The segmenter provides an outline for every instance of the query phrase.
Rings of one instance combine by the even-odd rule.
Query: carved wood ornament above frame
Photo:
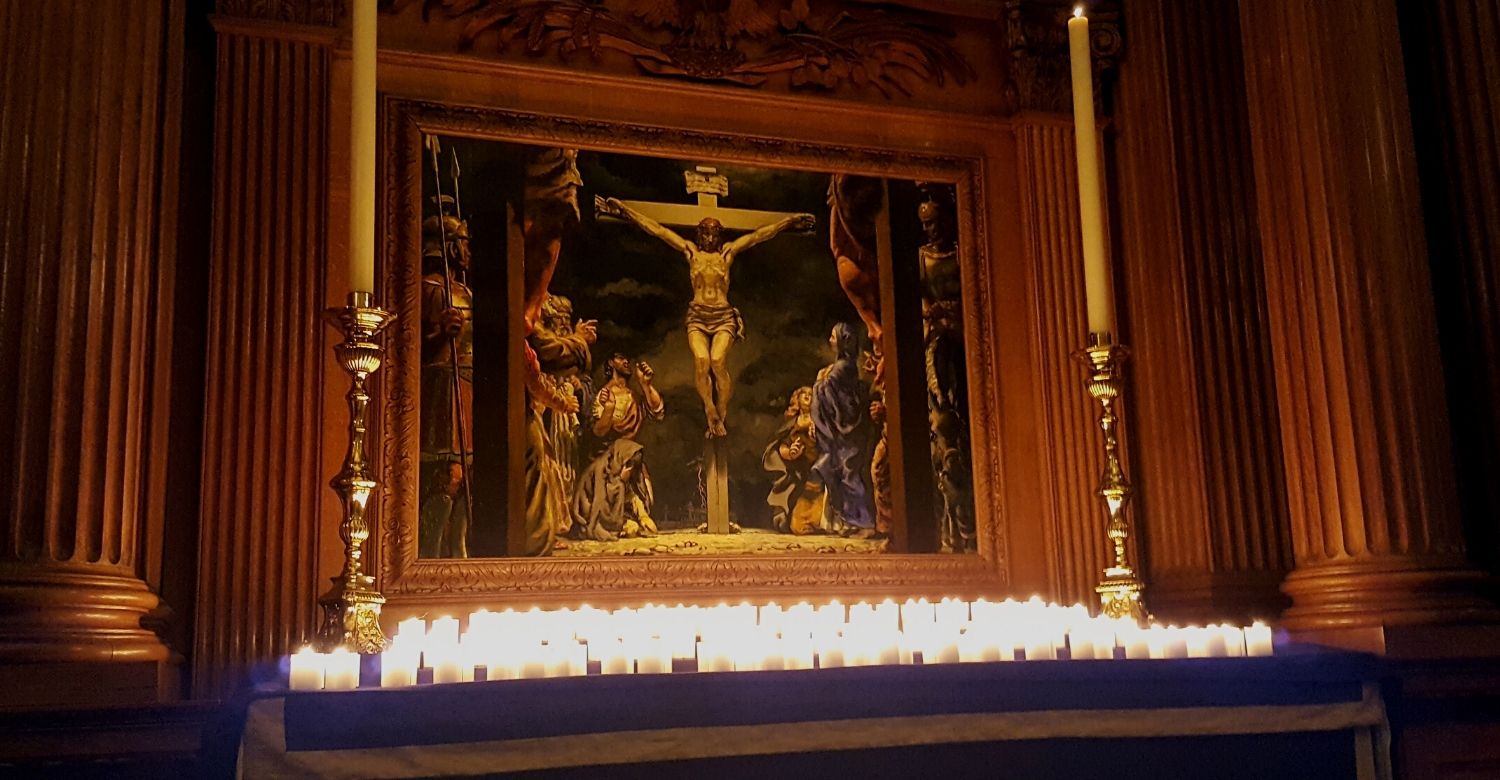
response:
[[[380,585],[393,606],[464,602],[477,604],[592,603],[838,596],[884,597],[1006,591],[1009,578],[1003,501],[993,489],[1000,481],[999,415],[990,392],[971,393],[970,410],[978,554],[783,555],[442,559],[418,558],[420,315],[420,229],[422,201],[422,134],[427,133],[517,143],[706,160],[767,167],[850,173],[953,184],[957,193],[966,352],[970,387],[984,387],[997,375],[991,309],[992,271],[983,258],[989,243],[985,233],[983,160],[975,157],[932,155],[555,116],[387,97],[383,107],[382,204],[385,233],[382,300],[399,315],[387,334],[389,360],[376,389],[380,413],[373,430],[380,444],[377,555]]]

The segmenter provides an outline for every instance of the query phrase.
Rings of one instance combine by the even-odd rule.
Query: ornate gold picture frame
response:
[[[380,485],[375,556],[381,585],[394,610],[433,602],[516,605],[556,602],[710,601],[751,597],[863,597],[1005,591],[1009,582],[1005,503],[997,488],[1001,475],[1000,415],[994,386],[999,375],[993,318],[994,270],[986,260],[991,244],[985,228],[985,160],[979,156],[900,152],[879,148],[680,129],[389,97],[384,104],[382,219],[385,233],[381,298],[399,317],[386,333],[390,359],[377,388]],[[976,554],[898,553],[860,556],[796,555],[557,558],[425,558],[418,554],[420,358],[420,306],[425,138],[432,135],[787,169],[950,184],[956,196],[957,243],[962,284],[963,348],[970,393],[969,404]],[[518,280],[522,269],[511,266],[506,273]]]

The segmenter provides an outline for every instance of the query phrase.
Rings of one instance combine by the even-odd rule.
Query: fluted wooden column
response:
[[[1105,507],[1096,493],[1103,462],[1101,436],[1097,423],[1098,405],[1087,395],[1085,368],[1071,356],[1084,347],[1088,329],[1085,309],[1071,87],[1066,22],[1073,5],[1065,0],[1005,0],[1002,5],[1009,58],[1009,82],[1005,91],[1013,109],[1020,197],[1018,240],[1030,262],[1026,297],[1030,305],[1030,350],[1036,361],[1034,385],[1041,511],[1034,521],[1041,527],[1051,599],[1097,605],[1096,588],[1109,555]],[[1118,3],[1104,0],[1091,4],[1091,44],[1096,72],[1111,71],[1122,50]],[[1128,459],[1131,429],[1127,418],[1120,435]],[[1095,91],[1096,99],[1107,102],[1109,90],[1102,83]]]
[[[1477,615],[1486,605],[1473,594],[1479,574],[1466,563],[1460,521],[1406,86],[1394,0],[1369,0],[1356,13],[1322,0],[1255,0],[1240,4],[1252,143],[1296,568],[1283,587],[1294,603],[1283,618],[1291,628],[1344,634],[1333,640],[1382,646],[1391,625],[1452,621]]]
[[[1133,392],[1127,399],[1133,413],[1138,517],[1147,543],[1148,606],[1160,619],[1197,622],[1275,617],[1286,606],[1278,587],[1292,564],[1265,302],[1238,19],[1211,5],[1149,0],[1131,0],[1124,8],[1132,55],[1122,64],[1116,116],[1123,304],[1131,335]]]
[[[253,18],[264,6],[248,2],[222,4],[218,19],[218,69],[212,255],[209,289],[209,317],[194,692],[207,699],[231,693],[249,666],[276,658],[312,630],[318,581],[320,506],[330,494],[321,445],[324,372],[332,365],[321,322],[328,254],[329,69],[335,34],[332,9],[317,17],[300,16],[290,24]],[[306,15],[316,4],[288,4]]]
[[[1495,479],[1496,464],[1500,464],[1500,47],[1500,8],[1488,0],[1405,0],[1402,43],[1407,47],[1418,151],[1427,210],[1435,290],[1440,301],[1439,320],[1454,427],[1459,482],[1471,555],[1494,575],[1500,575],[1500,479]]]
[[[1021,240],[1034,261],[1030,292],[1034,303],[1031,339],[1038,363],[1038,428],[1043,469],[1043,501],[1049,512],[1044,521],[1055,598],[1066,603],[1098,604],[1094,591],[1108,559],[1104,506],[1095,494],[1103,457],[1094,416],[1098,409],[1086,392],[1084,369],[1070,355],[1082,347],[1087,330],[1078,208],[1076,161],[1072,124],[1069,118],[1038,113],[1025,116],[1016,125],[1022,184]]]
[[[0,192],[0,469],[0,492],[7,496],[0,520],[0,669],[4,669],[0,706],[142,703],[156,699],[167,647],[140,622],[159,602],[140,577],[146,507],[155,503],[163,484],[152,469],[164,389],[150,381],[170,354],[170,338],[160,333],[174,242],[164,215],[174,208],[179,73],[183,3],[139,0],[105,3],[72,0],[39,6],[13,2],[0,5],[0,164],[8,183]],[[88,672],[67,671],[78,664],[92,665]]]

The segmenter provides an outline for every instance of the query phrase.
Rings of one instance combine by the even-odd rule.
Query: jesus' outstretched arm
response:
[[[627,206],[616,198],[603,198],[596,195],[595,202],[596,210],[602,214],[625,218],[647,233],[666,243],[689,258],[694,250],[692,244],[674,232],[652,219]]]
[[[787,229],[811,229],[816,223],[815,217],[810,214],[797,214],[762,226],[756,230],[743,236],[728,244],[724,251],[725,255],[735,255],[751,247],[769,240]]]

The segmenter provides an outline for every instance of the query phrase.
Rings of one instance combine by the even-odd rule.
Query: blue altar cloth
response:
[[[1322,655],[1268,658],[1153,661],[1060,661],[872,667],[795,671],[602,676],[485,682],[337,692],[261,690],[246,706],[239,768],[244,777],[689,777],[790,777],[829,773],[864,777],[963,776],[991,777],[1082,776],[1104,772],[1110,777],[1259,777],[1378,778],[1389,776],[1388,739],[1374,660],[1359,656]]]

